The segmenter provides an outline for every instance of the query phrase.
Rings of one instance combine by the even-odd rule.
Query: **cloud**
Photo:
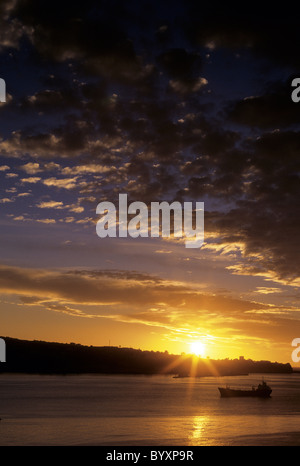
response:
[[[61,170],[62,174],[67,175],[77,175],[93,173],[98,173],[100,174],[109,172],[114,170],[116,168],[114,167],[106,166],[94,164],[90,164],[88,165],[82,165],[71,167],[65,167]]]
[[[34,184],[40,181],[42,179],[39,177],[29,177],[27,178],[22,178],[21,181],[23,183],[29,183]]]
[[[33,195],[29,192],[21,192],[23,193],[18,193],[16,197],[18,198],[30,196]]]
[[[47,218],[45,219],[37,219],[36,221],[40,223],[51,224],[57,223],[56,222],[56,220],[55,219]]]
[[[84,211],[84,207],[80,206],[72,205],[69,206],[65,206],[68,208],[69,208],[70,213],[71,212],[78,213],[82,213]]]
[[[44,185],[48,186],[49,187],[53,187],[60,188],[68,190],[74,189],[77,185],[77,177],[70,178],[66,178],[58,179],[54,177],[50,177],[52,178],[47,178],[42,181]]]
[[[83,318],[108,319],[123,323],[143,325],[164,333],[165,338],[184,340],[192,335],[201,335],[216,341],[220,340],[240,343],[240,341],[264,341],[266,345],[277,339],[290,338],[291,330],[297,323],[297,309],[292,306],[277,306],[261,302],[232,297],[221,293],[203,293],[184,283],[167,280],[148,274],[132,271],[110,270],[66,270],[28,269],[2,265],[0,269],[0,293],[18,295],[22,306],[37,306],[41,309]]]
[[[182,81],[183,80],[170,80],[169,83],[171,89],[175,92],[181,94],[185,94],[198,92],[201,89],[208,84],[208,82],[206,78],[200,77],[198,78],[190,79]]]
[[[248,201],[240,202],[240,207],[231,210],[226,213],[207,216],[206,226],[207,230],[213,232],[219,237],[218,242],[222,244],[224,242],[243,245],[242,249],[244,262],[242,266],[243,270],[253,270],[252,275],[257,269],[263,276],[272,276],[273,279],[277,278],[288,283],[293,283],[297,278],[299,274],[299,261],[297,241],[298,221],[292,221],[291,218],[298,211],[298,207],[294,205],[287,205],[287,210],[285,211],[281,208],[277,210],[275,206],[270,207],[268,202],[260,202],[260,207],[258,210],[256,202]],[[285,234],[281,235],[284,230]]]
[[[36,205],[38,208],[45,209],[68,210],[75,213],[80,213],[84,212],[85,208],[77,204],[68,204],[64,205],[62,201],[57,201],[51,200],[49,201],[42,201]],[[65,217],[63,221],[66,221]],[[70,218],[75,219],[72,217],[68,217]]]
[[[63,111],[66,107],[71,108],[77,108],[79,105],[79,101],[80,97],[76,89],[72,89],[71,87],[65,87],[59,90],[53,89],[46,89],[36,92],[35,94],[23,99],[21,106],[22,110],[35,111],[40,113],[45,111],[48,115],[51,111],[56,113],[59,110]]]
[[[182,15],[182,23],[186,36],[193,45],[197,43],[212,50],[227,48],[238,52],[242,50],[252,54],[252,57],[285,67],[299,68],[299,59],[297,52],[298,37],[297,32],[297,22],[292,9],[286,10],[284,14],[279,4],[265,12],[255,3],[251,4],[245,17],[242,4],[235,6],[234,13],[229,14],[228,5],[217,2],[216,6],[211,8],[209,4],[203,5],[200,16],[196,2],[193,2],[186,7],[186,16]],[[278,24],[280,24],[280,34],[278,34]],[[216,7],[219,12],[216,17]],[[262,13],[258,16],[258,10]]]
[[[38,209],[39,208],[62,208],[63,204],[63,202],[59,201],[44,201],[37,204]]]
[[[13,131],[7,139],[0,141],[0,147],[1,155],[5,157],[23,158],[26,153],[34,159],[57,157],[64,158],[80,155],[85,146],[86,135],[83,129],[78,128],[74,122],[74,125],[67,124],[62,127],[53,128],[53,133],[45,132],[38,132],[34,133],[29,130],[21,130]],[[35,162],[28,162],[32,165],[27,166],[27,170],[33,167]]]
[[[197,14],[193,4],[180,2],[180,16],[176,8],[169,12],[174,21],[162,18],[159,6],[153,4],[147,14],[147,24],[136,21],[138,4],[108,3],[98,16],[94,14],[97,2],[74,2],[71,16],[68,6],[56,0],[43,2],[42,11],[35,0],[21,1],[4,1],[0,8],[0,23],[6,36],[1,49],[20,46],[13,51],[16,60],[23,52],[21,37],[27,36],[31,57],[41,70],[38,89],[16,93],[2,112],[13,117],[14,122],[22,121],[19,127],[7,132],[0,142],[1,155],[10,159],[16,158],[22,161],[20,165],[10,169],[25,171],[27,178],[4,180],[16,186],[27,183],[39,185],[39,208],[64,208],[75,214],[84,211],[76,198],[60,201],[45,201],[44,195],[59,189],[69,196],[84,197],[94,203],[99,197],[114,201],[121,189],[129,194],[131,199],[149,202],[157,200],[205,200],[205,230],[210,239],[205,247],[218,254],[239,254],[243,261],[243,271],[259,269],[264,275],[279,280],[296,280],[299,275],[297,238],[299,227],[299,133],[296,128],[299,122],[298,107],[291,101],[287,75],[299,62],[297,16],[274,6],[267,16],[260,15],[250,6],[246,17],[241,6],[229,14],[227,5],[218,5],[219,17],[215,17],[215,9],[207,4],[202,4],[201,15]],[[223,69],[228,69],[233,81],[224,87],[223,75],[218,76],[218,64]],[[258,80],[248,76],[249,65],[254,73],[258,68]],[[230,88],[230,103],[219,96]],[[280,19],[281,33],[273,25]],[[76,222],[90,222],[91,215]],[[240,69],[236,53],[242,58]],[[2,164],[1,172],[11,168]],[[275,81],[275,76],[284,76],[281,81]],[[207,94],[208,82],[212,94]]]
[[[123,308],[141,309],[141,306],[148,310],[154,306],[163,309],[173,308],[187,315],[191,312],[195,317],[208,314],[241,318],[246,311],[273,309],[270,305],[238,299],[227,296],[199,292],[185,284],[164,280],[151,275],[128,271],[74,270],[67,271],[35,269],[26,269],[18,267],[0,266],[0,292],[18,294],[22,296],[35,296],[42,299],[54,300],[69,303],[92,305],[114,305]]]
[[[166,72],[167,74],[173,78],[180,79],[184,79],[189,78],[193,76],[195,72],[199,72],[200,67],[201,69],[202,62],[200,54],[194,53],[190,53],[186,50],[182,48],[173,48],[161,54],[157,57],[157,61],[162,67]]]
[[[293,102],[291,98],[291,90],[290,79],[286,82],[268,83],[262,94],[257,96],[247,97],[241,100],[235,101],[228,105],[226,112],[229,118],[239,125],[243,125],[260,128],[267,129],[285,128],[300,122],[300,118],[297,106]]]
[[[40,164],[36,162],[29,162],[26,164],[19,167],[26,172],[28,174],[34,175],[35,174],[40,172],[41,171]]]
[[[1,49],[12,48],[17,48],[19,44],[19,41],[25,33],[29,38],[31,31],[31,27],[24,27],[21,21],[16,18],[11,18],[11,13],[13,16],[13,11],[16,5],[17,1],[15,0],[2,0],[0,8],[0,39]]]
[[[100,74],[109,79],[116,79],[122,82],[138,84],[148,79],[152,72],[152,67],[147,66],[136,53],[133,43],[124,31],[117,18],[116,11],[127,10],[125,4],[119,4],[114,7],[108,3],[102,11],[101,16],[93,14],[94,9],[99,5],[93,1],[86,4],[73,3],[73,12],[71,16],[69,8],[56,0],[52,2],[45,2],[43,15],[33,0],[25,3],[18,2],[13,12],[15,17],[26,27],[30,28],[30,40],[39,55],[45,58],[59,62],[70,60],[77,61],[78,68],[87,73],[96,75]],[[43,104],[48,103],[48,95],[44,93],[38,97]],[[60,10],[60,20],[52,13]],[[53,96],[60,104],[60,95]]]
[[[257,293],[264,294],[269,294],[278,293],[282,293],[282,290],[280,288],[272,287],[257,287],[256,290]]]
[[[202,61],[200,53],[190,53],[182,48],[174,48],[164,52],[157,57],[157,62],[170,78],[169,83],[170,89],[177,93],[184,95],[193,92],[197,92],[208,83],[207,79],[199,76],[199,72],[202,67]]]

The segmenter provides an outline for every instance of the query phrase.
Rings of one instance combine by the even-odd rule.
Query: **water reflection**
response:
[[[211,426],[212,418],[206,415],[204,416],[194,416],[192,422],[192,430],[189,436],[188,443],[195,446],[204,445],[213,445],[212,439],[209,439],[209,431],[211,430]]]

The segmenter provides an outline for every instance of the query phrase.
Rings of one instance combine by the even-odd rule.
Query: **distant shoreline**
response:
[[[172,375],[180,378],[190,376],[194,377],[213,376],[234,376],[247,375],[251,373],[296,373],[300,371],[294,370],[289,363],[282,363],[266,361],[255,361],[241,357],[231,360],[227,358],[216,360],[199,358],[190,354],[174,355],[167,352],[151,351],[129,348],[106,346],[95,347],[72,343],[59,343],[34,340],[23,340],[2,336],[6,343],[6,362],[0,364],[0,373],[54,374],[105,374],[110,375],[114,374],[141,375]]]

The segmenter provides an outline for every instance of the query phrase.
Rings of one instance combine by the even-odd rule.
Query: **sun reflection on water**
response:
[[[210,417],[208,416],[196,416],[193,418],[192,425],[192,431],[189,437],[189,444],[197,446],[198,445],[208,445],[207,432],[210,421]]]

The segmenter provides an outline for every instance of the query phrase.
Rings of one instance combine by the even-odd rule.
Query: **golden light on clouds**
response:
[[[226,293],[221,289],[215,293],[203,290],[195,284],[178,280],[163,279],[156,275],[132,271],[85,269],[44,269],[0,266],[0,292],[2,296],[14,296],[17,308],[54,322],[60,313],[64,317],[64,341],[73,340],[72,335],[75,317],[81,321],[80,327],[86,327],[83,343],[89,344],[91,337],[93,345],[107,344],[109,334],[116,345],[139,347],[144,349],[151,348],[157,351],[167,350],[176,354],[192,353],[198,356],[216,358],[247,356],[258,359],[263,351],[278,359],[284,345],[284,339],[289,339],[290,328],[297,325],[297,308],[293,306],[277,305],[250,299],[248,292],[244,297]],[[13,328],[16,314],[7,312],[6,321],[7,328]],[[45,340],[52,336],[44,336]],[[66,317],[72,320],[66,322]],[[47,326],[42,331],[46,332]]]

